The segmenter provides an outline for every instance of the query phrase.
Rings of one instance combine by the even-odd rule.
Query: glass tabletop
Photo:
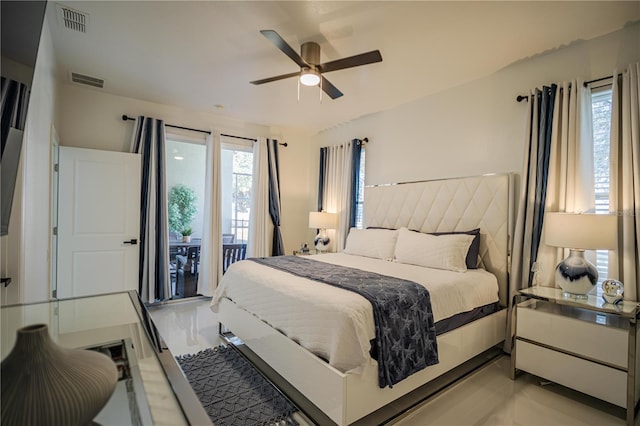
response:
[[[18,329],[31,324],[47,324],[52,339],[63,347],[102,350],[108,349],[120,370],[127,371],[121,376],[115,391],[109,402],[94,421],[104,425],[169,424],[173,425],[196,424],[210,424],[210,420],[156,329],[150,317],[134,291],[22,305],[6,306],[1,307],[1,341],[0,352],[3,360],[14,346]]]
[[[560,289],[540,286],[533,286],[519,291],[518,295],[550,302],[599,312],[616,314],[628,318],[637,318],[640,313],[640,306],[637,302],[625,301],[615,304],[608,303],[602,297],[595,295],[575,295],[567,293]]]

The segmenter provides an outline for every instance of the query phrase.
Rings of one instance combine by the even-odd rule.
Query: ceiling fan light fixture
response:
[[[320,80],[320,74],[316,70],[312,69],[306,69],[301,72],[300,77],[300,81],[303,85],[310,86],[315,86],[319,84]]]

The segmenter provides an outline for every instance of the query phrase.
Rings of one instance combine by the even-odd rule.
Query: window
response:
[[[251,206],[253,162],[253,146],[251,142],[247,144],[238,143],[228,144],[223,144],[221,161],[222,175],[222,186],[221,190],[222,200],[222,225],[223,241],[226,237],[228,242],[239,243],[247,243],[249,236],[249,222]]]
[[[363,142],[360,157],[360,166],[357,192],[356,207],[355,218],[356,216],[356,222],[355,224],[356,228],[363,228],[363,219],[364,197],[365,173],[365,152],[366,150]]]
[[[609,198],[610,184],[610,132],[612,100],[612,89],[608,86],[599,90],[593,90],[592,97],[593,140],[594,156],[594,167],[595,205],[596,213],[603,214],[608,214],[610,210]],[[596,250],[596,265],[600,279],[603,280],[608,276],[608,256],[609,252],[606,250]]]

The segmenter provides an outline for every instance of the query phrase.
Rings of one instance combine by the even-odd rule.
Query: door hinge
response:
[[[52,293],[52,298],[55,298],[53,299],[57,298],[57,290],[53,290]]]
[[[54,170],[55,172],[59,172],[59,164],[55,163],[57,164],[54,164]]]
[[[58,235],[58,227],[53,227],[53,235],[56,236]]]

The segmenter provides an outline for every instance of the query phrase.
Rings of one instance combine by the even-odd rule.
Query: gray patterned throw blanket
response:
[[[372,303],[376,337],[371,350],[372,357],[378,361],[379,388],[390,387],[412,374],[428,366],[438,363],[435,327],[428,290],[419,284],[410,281],[353,268],[336,265],[295,256],[279,256],[264,258],[250,258],[252,261],[302,277],[358,293]]]

